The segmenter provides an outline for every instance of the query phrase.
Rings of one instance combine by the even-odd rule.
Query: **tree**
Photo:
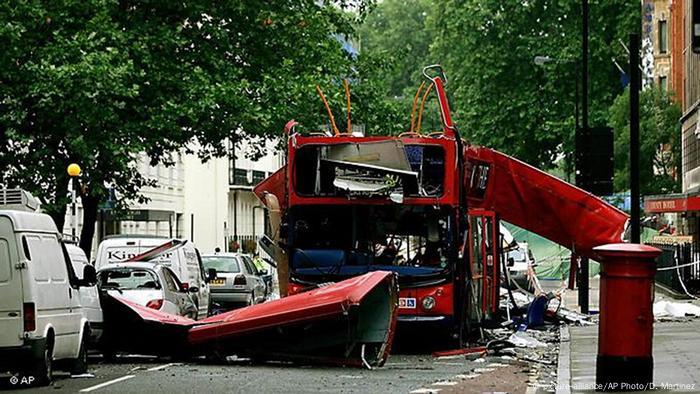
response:
[[[681,180],[680,171],[681,167],[680,120],[682,112],[680,106],[674,102],[669,94],[657,86],[653,86],[642,91],[640,95],[640,192],[645,195],[662,194],[681,191]],[[628,191],[629,184],[629,88],[616,99],[609,111],[609,124],[614,127],[615,137],[615,175],[614,182],[615,190],[619,192]]]
[[[288,119],[296,118],[307,125],[319,125],[325,119],[313,85],[337,86],[339,78],[353,75],[355,59],[342,48],[339,37],[351,37],[358,19],[367,11],[366,1],[339,0],[333,3],[310,0],[288,0],[283,7],[273,2],[255,1],[214,3],[207,1],[58,0],[49,2],[28,1],[0,3],[0,129],[3,143],[0,147],[0,183],[25,188],[40,198],[44,207],[62,231],[67,199],[67,163],[78,162],[84,170],[80,196],[86,211],[80,245],[89,254],[97,208],[112,186],[122,207],[134,199],[143,199],[139,188],[153,182],[141,176],[135,167],[138,154],[145,151],[153,163],[171,163],[171,153],[184,147],[191,153],[194,140],[201,158],[227,154],[222,140],[236,141],[249,135],[274,136]],[[365,116],[379,122],[383,120],[366,102],[358,102],[359,118]],[[372,78],[356,79],[359,85],[372,86]]]
[[[530,1],[472,0],[460,1],[440,1],[430,21],[435,30],[436,38],[431,48],[431,55],[444,65],[450,79],[450,90],[454,97],[455,118],[465,137],[471,142],[495,148],[541,168],[551,168],[556,157],[564,154],[570,157],[573,149],[575,89],[580,77],[581,29],[580,2],[573,0],[538,0]],[[609,59],[624,52],[616,41],[627,36],[639,22],[639,4],[621,0],[591,3],[590,14],[590,125],[603,124],[606,120],[607,110],[621,90],[618,72]],[[533,63],[534,56],[547,56],[559,60],[539,67]]]
[[[386,68],[382,76],[388,86],[390,96],[395,97],[406,96],[411,99],[413,93],[422,79],[421,71],[424,66],[434,63],[430,61],[429,47],[433,41],[434,35],[431,26],[426,23],[435,6],[431,0],[383,0],[369,14],[358,30],[361,53],[365,53],[375,56],[382,56],[390,61],[391,66]]]

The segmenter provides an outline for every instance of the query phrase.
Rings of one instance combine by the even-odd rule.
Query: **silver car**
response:
[[[191,286],[186,291],[175,274],[171,269],[162,265],[150,263],[130,263],[113,264],[98,271],[98,285],[102,291],[106,291],[111,295],[117,296],[140,305],[168,313],[196,319],[198,314],[198,310],[192,298],[192,293],[196,293],[199,289]]]
[[[209,282],[212,301],[225,309],[230,309],[230,307],[247,306],[264,302],[267,295],[267,287],[262,276],[266,274],[265,270],[259,273],[250,257],[244,254],[236,253],[218,253],[202,255],[202,263],[209,276]]]

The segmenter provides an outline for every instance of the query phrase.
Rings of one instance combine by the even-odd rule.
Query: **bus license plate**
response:
[[[416,307],[416,298],[399,298],[399,308],[410,309],[415,309]]]

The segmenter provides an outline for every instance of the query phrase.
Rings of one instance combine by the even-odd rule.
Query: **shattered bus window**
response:
[[[345,143],[330,145],[307,145],[299,149],[295,158],[295,185],[297,193],[304,196],[335,196],[342,195],[367,197],[376,196],[386,196],[394,194],[410,197],[440,197],[444,191],[445,157],[444,149],[437,145],[405,145],[399,141],[392,140],[365,144],[355,144]]]
[[[316,205],[312,207],[298,206],[290,212],[293,219],[290,234],[290,244],[295,246],[291,249],[290,266],[293,275],[298,279],[304,279],[315,282],[322,278],[329,281],[379,269],[389,269],[402,272],[401,278],[404,282],[430,277],[447,279],[452,271],[454,238],[452,220],[447,211],[431,206],[369,205],[320,206]]]

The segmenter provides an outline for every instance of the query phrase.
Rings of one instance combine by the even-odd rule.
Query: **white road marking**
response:
[[[433,385],[442,386],[453,386],[458,384],[457,382],[451,381],[440,381],[433,383]]]
[[[148,368],[147,371],[157,371],[162,370],[178,364],[174,363],[169,363],[167,364],[161,365],[156,367]]]
[[[430,389],[423,388],[415,390],[414,390],[409,393],[410,394],[435,394],[442,390],[438,389]]]
[[[93,386],[80,390],[80,392],[90,392],[113,384],[133,378],[136,375],[126,375],[121,377]]]

